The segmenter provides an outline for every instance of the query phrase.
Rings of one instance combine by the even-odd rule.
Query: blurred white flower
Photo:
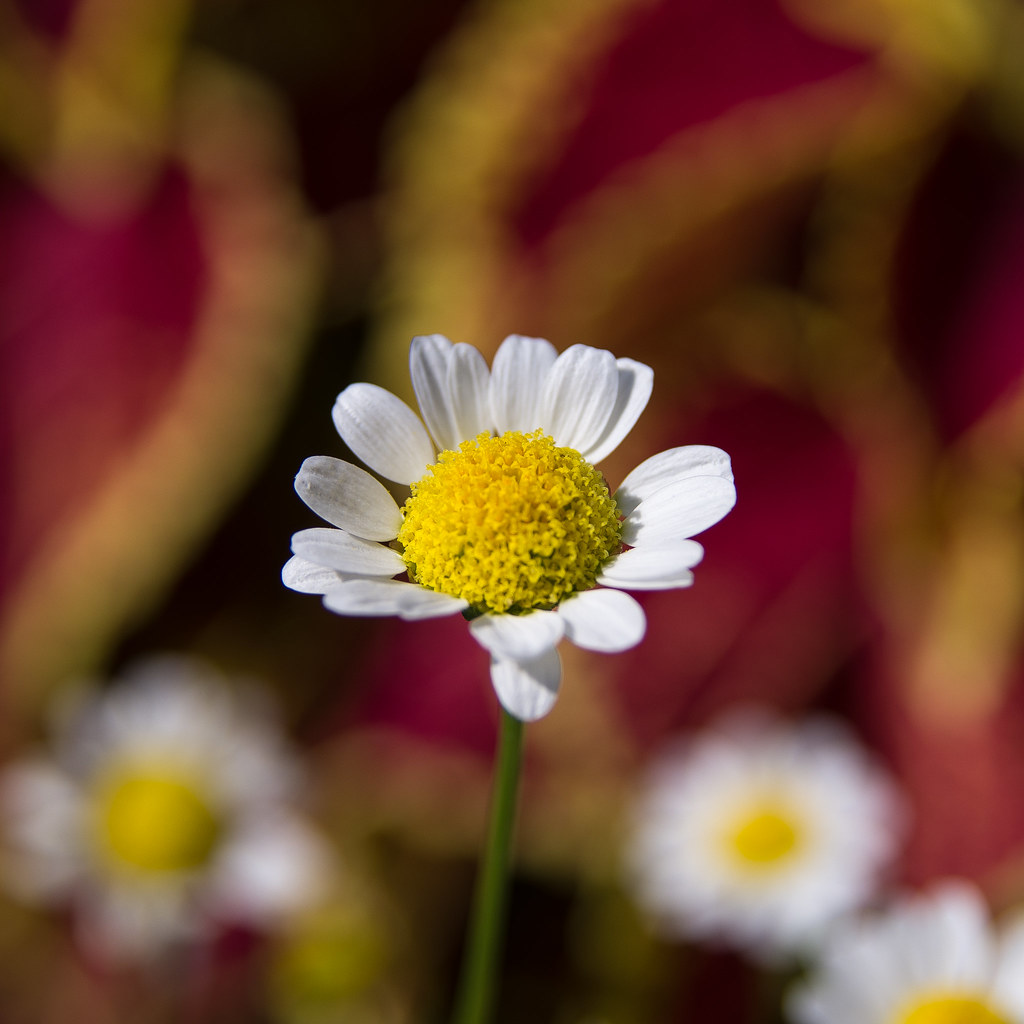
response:
[[[843,922],[828,938],[812,976],[795,990],[786,1004],[791,1019],[798,1024],[1024,1024],[1024,925],[1020,924],[997,934],[979,892],[965,883],[946,882],[927,895],[904,898],[882,913]]]
[[[232,687],[210,667],[186,658],[163,656],[136,663],[110,691],[82,693],[57,725],[52,758],[40,756],[11,764],[0,777],[0,814],[4,835],[4,881],[26,900],[70,905],[85,948],[113,960],[145,959],[174,943],[203,936],[218,922],[231,921],[263,926],[317,898],[328,886],[330,859],[325,842],[291,807],[299,772],[259,691]]]
[[[828,923],[870,898],[901,837],[901,803],[884,773],[839,722],[817,717],[793,726],[766,712],[747,710],[731,713],[700,735],[674,745],[655,759],[641,797],[627,852],[631,882],[639,901],[663,932],[673,937],[723,942],[765,959],[795,953],[814,941]]]
[[[720,520],[736,503],[729,455],[715,447],[696,445],[672,449],[651,457],[630,473],[613,495],[595,466],[622,442],[646,406],[654,383],[649,366],[581,344],[559,354],[547,340],[511,334],[498,348],[491,370],[478,350],[437,335],[414,337],[410,352],[411,379],[423,419],[392,393],[369,383],[352,384],[337,397],[333,414],[338,433],[356,456],[381,477],[411,487],[413,493],[401,508],[377,479],[355,465],[324,456],[306,459],[296,478],[296,491],[332,528],[305,529],[292,537],[293,558],[283,567],[283,582],[296,591],[323,595],[324,606],[342,615],[395,615],[409,620],[466,612],[473,637],[490,653],[492,682],[503,707],[521,720],[539,719],[553,707],[562,677],[557,645],[563,637],[588,650],[619,652],[640,643],[646,628],[645,612],[626,591],[689,587],[704,548],[691,538]]]

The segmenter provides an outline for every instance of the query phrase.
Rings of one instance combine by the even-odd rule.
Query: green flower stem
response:
[[[515,822],[523,740],[523,723],[502,709],[486,850],[477,876],[472,913],[465,949],[453,1020],[453,1024],[486,1024],[491,1020],[496,994],[496,979],[505,921],[511,842]]]

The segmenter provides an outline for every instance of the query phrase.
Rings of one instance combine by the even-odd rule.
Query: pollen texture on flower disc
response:
[[[513,612],[552,608],[572,593],[593,587],[602,565],[621,549],[619,512],[600,473],[574,449],[555,446],[553,439],[538,431],[528,435],[512,431],[493,438],[485,433],[462,443],[458,451],[443,451],[428,473],[412,486],[412,494],[403,508],[404,522],[398,536],[411,580],[433,590],[465,599],[476,612]]]
[[[158,772],[132,772],[110,780],[104,788],[98,803],[98,825],[103,846],[115,863],[142,871],[158,873],[187,871],[201,866],[209,857],[217,841],[220,829],[216,815],[194,785],[172,775]]]
[[[896,1018],[895,1024],[1009,1024],[1008,1019],[992,1009],[987,1002],[971,996],[955,995],[938,996],[917,1003],[906,1012]]]

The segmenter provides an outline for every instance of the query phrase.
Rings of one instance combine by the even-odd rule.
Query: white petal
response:
[[[494,429],[489,396],[490,373],[483,355],[473,346],[460,343],[454,347],[448,369],[448,391],[454,418],[456,432],[459,440],[473,439],[480,433]]]
[[[560,658],[556,649],[552,648],[536,658],[525,662],[494,659],[491,663],[491,678],[500,703],[513,716],[523,721],[533,721],[546,715],[553,707],[557,697],[562,675]]]
[[[563,622],[559,615],[552,611],[534,611],[523,615],[484,615],[470,622],[470,630],[475,639],[496,658],[523,661],[536,657],[555,646],[563,635]]]
[[[23,898],[30,900],[46,899],[67,892],[82,869],[80,845],[80,834],[84,799],[78,784],[52,764],[40,758],[33,757],[7,766],[0,777],[0,809],[3,815],[5,856],[3,865],[5,886]]]
[[[583,345],[573,345],[558,357],[545,381],[543,399],[543,428],[554,437],[556,445],[574,448],[580,452],[595,447],[604,433],[615,405],[618,389],[618,370],[614,356],[610,352]]]
[[[278,916],[312,906],[326,896],[331,873],[330,854],[326,842],[303,821],[282,808],[269,806],[241,819],[218,856],[211,881],[209,897],[214,907],[226,917],[256,922],[271,921]]]
[[[284,564],[281,575],[283,584],[293,590],[301,593],[322,595],[343,581],[343,576],[337,571],[322,566],[295,555]]]
[[[944,908],[943,923],[947,936],[948,954],[950,958],[950,975],[956,974],[956,980],[964,983],[987,984],[990,980],[997,941],[990,923],[989,910],[979,891],[972,884],[952,881],[937,890],[949,901]]]
[[[413,620],[445,616],[461,611],[469,605],[466,601],[429,590],[418,585],[399,581],[362,579],[345,581],[324,596],[323,603],[328,609],[339,614],[359,616],[378,616],[395,615],[406,620]]]
[[[401,513],[390,493],[378,480],[357,466],[328,456],[313,456],[304,461],[295,479],[295,490],[311,509],[332,525],[363,539],[374,541],[390,540],[396,537],[402,523]]]
[[[335,425],[341,437],[356,456],[381,476],[400,483],[411,484],[423,476],[427,466],[434,462],[434,450],[429,436],[420,419],[406,403],[383,388],[367,383],[355,383],[338,395],[332,413]]]
[[[628,515],[643,499],[652,495],[661,488],[689,476],[717,476],[733,481],[730,458],[722,449],[713,446],[699,445],[688,445],[667,450],[650,457],[629,473],[613,496],[623,515]]]
[[[439,334],[414,336],[410,348],[410,374],[420,411],[428,429],[439,449],[449,450],[458,448],[459,437],[449,391],[449,368],[452,356],[453,345],[447,337]]]
[[[573,643],[582,648],[609,653],[627,650],[641,641],[646,629],[646,619],[643,609],[635,599],[621,590],[594,589],[573,596],[561,603],[557,611],[565,624],[565,635]]]
[[[182,885],[172,883],[168,885],[151,885],[143,889],[130,885],[100,885],[83,888],[77,902],[75,928],[80,944],[92,954],[112,963],[128,963],[153,960],[171,945],[196,939],[202,933],[207,922],[194,903],[184,897]]]
[[[498,432],[515,431],[529,432],[544,426],[542,399],[545,380],[558,355],[553,345],[544,339],[511,334],[500,345],[493,360],[490,383],[490,401],[494,423]]]
[[[684,540],[678,544],[653,548],[633,548],[618,555],[607,564],[596,580],[600,585],[624,589],[650,590],[690,586],[694,580],[690,569],[699,562],[703,554],[703,548],[696,541]]]
[[[1024,915],[1018,908],[1003,927],[996,969],[993,978],[992,991],[995,998],[1012,1006],[1024,1008]]]
[[[734,507],[736,499],[735,485],[731,481],[719,476],[690,476],[663,487],[639,503],[624,522],[621,536],[623,543],[634,547],[671,544],[699,533],[716,523]]]
[[[617,360],[618,378],[618,388],[616,400],[603,434],[593,446],[580,452],[589,462],[597,464],[614,451],[632,428],[648,403],[653,387],[654,374],[650,366],[625,358]]]
[[[389,577],[405,571],[406,567],[400,555],[392,549],[377,543],[363,540],[341,530],[324,528],[312,528],[293,534],[291,546],[293,553],[308,561],[340,572],[366,576]]]

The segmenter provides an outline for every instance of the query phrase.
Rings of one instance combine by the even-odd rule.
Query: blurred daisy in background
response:
[[[965,882],[945,882],[926,895],[906,897],[879,914],[843,922],[829,938],[809,979],[797,988],[788,1001],[789,1018],[798,1024],[1022,1024],[1024,1020],[1024,922],[999,932],[992,925],[986,905],[976,889]]]
[[[666,750],[651,766],[627,849],[630,881],[639,902],[665,934],[673,937],[720,942],[767,960],[799,951],[810,944],[838,916],[857,907],[872,896],[880,877],[894,856],[902,830],[901,802],[886,775],[840,723],[821,717],[790,725],[768,712],[746,709],[728,714],[709,730]]]
[[[16,896],[70,907],[85,950],[110,960],[146,959],[177,943],[209,935],[219,922],[265,926],[304,907],[328,890],[331,872],[326,842],[291,806],[300,775],[261,691],[233,687],[209,666],[183,657],[163,656],[137,663],[109,691],[79,693],[72,708],[62,709],[51,758],[40,756],[12,763],[0,777],[0,810],[4,835],[4,877]]]
[[[396,395],[369,383],[352,384],[338,396],[333,412],[336,428],[349,449],[380,477],[411,487],[411,495],[401,508],[377,479],[354,465],[328,457],[307,458],[296,479],[296,489],[308,506],[334,527],[302,530],[291,538],[294,556],[282,570],[285,584],[301,592],[321,594],[328,609],[344,615],[393,615],[414,620],[464,612],[474,638],[490,652],[492,682],[505,709],[521,720],[538,719],[552,708],[562,679],[556,646],[563,636],[584,649],[618,652],[640,643],[647,625],[641,606],[624,591],[689,587],[704,548],[691,538],[720,520],[736,503],[729,457],[717,447],[687,446],[659,453],[631,472],[613,495],[595,466],[623,441],[648,403],[654,381],[651,367],[589,346],[575,345],[560,354],[544,339],[510,335],[499,347],[490,370],[478,349],[431,334],[414,338],[410,350],[411,378],[423,420]]]
[[[413,1020],[414,1012],[409,996],[408,968],[397,951],[401,949],[401,929],[391,908],[365,886],[346,889],[292,917],[275,934],[270,949],[268,988],[273,1020],[286,1024],[311,1024],[342,1020],[347,1024],[388,1024]]]

